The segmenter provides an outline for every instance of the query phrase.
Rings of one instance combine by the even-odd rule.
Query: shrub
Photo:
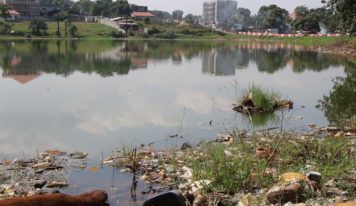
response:
[[[111,34],[112,37],[117,38],[124,38],[125,36],[126,35],[122,32],[118,31],[112,31]]]
[[[25,33],[22,31],[12,31],[11,34],[13,36],[25,36]]]
[[[76,37],[77,35],[78,28],[74,25],[72,25],[69,30],[69,32],[72,37]]]
[[[41,35],[46,34],[48,29],[48,25],[44,21],[36,19],[32,19],[28,28],[29,29],[31,29],[32,33],[32,34],[37,35]]]
[[[173,39],[177,38],[176,34],[172,32],[168,32],[166,33],[162,33],[157,35],[158,38],[167,39]]]
[[[161,31],[154,27],[152,28],[150,28],[147,33],[149,34],[147,35],[153,35],[161,33],[159,32]]]

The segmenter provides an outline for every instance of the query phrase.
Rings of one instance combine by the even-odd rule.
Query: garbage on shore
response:
[[[251,133],[240,132],[222,135],[215,141],[206,141],[194,146],[163,150],[156,150],[151,147],[142,146],[133,150],[124,149],[103,160],[104,164],[119,168],[122,172],[133,173],[139,181],[145,182],[147,186],[146,190],[130,192],[145,194],[159,194],[174,190],[180,191],[188,205],[240,205],[238,206],[283,204],[292,205],[296,204],[313,205],[318,204],[327,205],[342,201],[342,202],[351,201],[352,197],[356,197],[356,162],[352,159],[356,154],[356,135],[335,138],[332,134],[336,131],[325,128],[321,129],[330,135],[324,139],[320,139],[316,136],[308,136],[293,134],[271,134],[267,132]],[[332,168],[340,167],[339,171],[328,171]]]
[[[28,197],[36,194],[57,193],[59,189],[68,186],[69,169],[82,169],[86,167],[86,159],[87,153],[80,152],[68,153],[57,150],[47,150],[34,158],[26,159],[3,160],[0,163],[0,199],[3,199],[15,197]]]

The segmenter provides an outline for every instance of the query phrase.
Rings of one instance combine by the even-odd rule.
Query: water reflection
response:
[[[9,154],[15,152],[9,136],[17,136],[23,146],[31,139],[34,147],[24,147],[27,152],[40,146],[46,149],[52,145],[59,145],[64,148],[70,144],[74,148],[78,147],[73,141],[81,142],[89,139],[95,142],[98,136],[106,138],[100,146],[85,142],[80,147],[85,149],[103,150],[109,145],[118,145],[116,137],[121,137],[120,142],[134,137],[149,142],[163,139],[177,130],[183,111],[187,111],[187,116],[184,120],[185,136],[204,137],[214,137],[216,133],[233,125],[239,127],[260,127],[277,125],[280,118],[272,115],[262,115],[250,117],[234,118],[231,108],[239,92],[230,92],[231,82],[238,81],[241,90],[253,82],[264,87],[275,89],[298,104],[309,105],[310,109],[300,113],[307,116],[304,125],[309,121],[325,123],[325,118],[321,112],[315,109],[316,100],[321,98],[332,86],[331,82],[325,80],[345,74],[342,70],[331,70],[323,74],[315,73],[342,66],[347,67],[348,59],[303,51],[301,47],[294,45],[208,41],[25,41],[1,41],[0,46],[0,65],[2,69],[1,90],[2,94],[0,112],[4,118],[0,119],[2,134],[0,141],[9,142],[1,151]],[[332,115],[326,114],[329,121],[333,123]],[[210,120],[214,120],[213,126],[209,125]],[[315,81],[321,81],[320,85],[315,85]],[[20,83],[14,85],[12,79]],[[35,134],[37,142],[32,139]],[[214,76],[225,78],[210,78]],[[298,123],[291,123],[293,127]]]
[[[336,77],[334,80],[334,85],[332,91],[328,95],[324,95],[320,101],[319,99],[319,106],[325,113],[325,115],[331,124],[338,125],[342,125],[343,121],[344,121],[356,116],[356,106],[355,102],[356,98],[356,62],[346,60],[345,63],[345,69],[346,77]]]
[[[202,63],[202,72],[206,74],[210,74],[218,76],[224,76],[235,75],[235,70],[248,68],[250,64],[256,64],[258,71],[265,72],[272,74],[290,65],[295,73],[300,73],[307,70],[318,71],[326,70],[332,66],[340,65],[343,61],[342,59],[321,54],[303,51],[300,46],[279,44],[247,43],[192,42],[145,41],[102,41],[100,42],[92,41],[6,41],[0,44],[0,63],[4,72],[4,77],[8,77],[14,75],[38,75],[42,72],[58,74],[66,76],[71,74],[75,71],[79,71],[83,73],[96,73],[104,77],[116,75],[124,75],[128,74],[130,70],[141,69],[146,69],[149,60],[164,61],[171,59],[172,63],[176,65],[181,65],[183,61],[191,59],[201,55]]]
[[[241,91],[253,83],[265,88],[277,90],[285,97],[294,101],[298,110],[288,114],[302,116],[304,119],[292,119],[288,122],[292,128],[312,123],[324,125],[335,121],[342,115],[356,114],[354,104],[355,94],[355,64],[346,58],[306,52],[294,45],[207,41],[9,41],[1,41],[0,46],[0,67],[3,71],[0,84],[0,158],[12,158],[23,155],[30,156],[46,149],[75,150],[87,152],[96,163],[102,151],[105,155],[122,146],[138,146],[143,143],[159,142],[160,146],[180,145],[184,142],[197,143],[203,138],[214,139],[217,133],[229,131],[232,127],[257,129],[281,125],[279,114],[273,115],[242,116],[232,112],[232,106]],[[82,173],[72,174],[73,180],[78,186],[69,192],[84,188],[113,187],[107,181],[111,177],[108,171],[104,168],[99,175],[93,175],[86,179]],[[129,199],[130,195],[127,190],[130,181],[117,183],[119,199]],[[179,132],[184,138],[173,139],[168,137]],[[314,107],[320,98],[323,112]]]

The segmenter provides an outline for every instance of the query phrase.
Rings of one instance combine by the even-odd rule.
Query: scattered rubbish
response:
[[[57,150],[47,150],[43,153],[39,154],[37,158],[27,159],[21,159],[17,158],[12,161],[7,160],[3,160],[0,166],[0,199],[4,199],[22,196],[32,196],[36,194],[42,194],[51,193],[55,191],[53,188],[62,188],[68,186],[68,169],[74,169],[81,168],[86,164],[86,160],[83,154],[88,154],[79,152],[75,153],[77,155],[67,155],[67,153]],[[80,157],[80,159],[74,159],[70,157]]]

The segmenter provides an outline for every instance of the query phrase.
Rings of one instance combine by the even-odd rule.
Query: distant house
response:
[[[120,28],[126,30],[126,29],[130,29],[137,30],[138,29],[138,25],[131,19],[129,19],[122,17],[115,17],[117,18],[113,18],[109,20],[112,21],[116,23]]]
[[[40,15],[40,0],[0,0],[0,3],[2,3],[8,6],[11,10],[15,10],[19,13],[20,13],[22,18],[26,18],[37,17]]]
[[[131,16],[135,19],[142,20],[147,18],[151,19],[151,18],[155,17],[155,15],[149,12],[132,12]]]
[[[95,23],[99,23],[101,19],[105,18],[102,16],[85,16],[84,19],[85,22]]]
[[[16,21],[16,20],[20,20],[21,16],[21,14],[15,10],[8,10],[8,14],[9,12],[10,17],[7,18],[7,20]]]

